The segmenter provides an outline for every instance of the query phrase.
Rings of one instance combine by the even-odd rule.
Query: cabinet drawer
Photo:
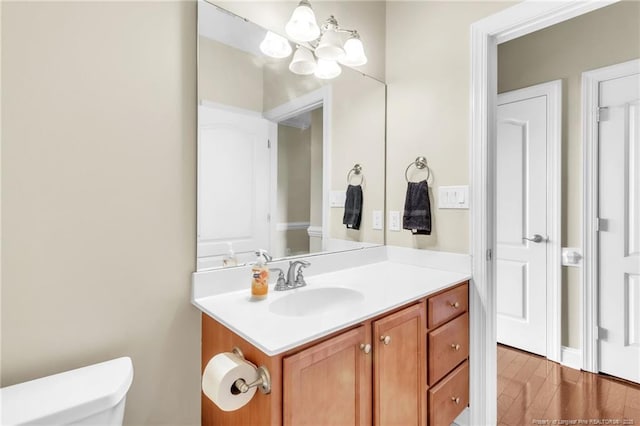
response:
[[[469,370],[468,361],[465,361],[442,381],[436,386],[432,388],[428,391],[429,417],[429,426],[449,426],[468,404],[469,396]]]
[[[449,322],[428,334],[428,382],[431,387],[448,373],[458,364],[468,357],[469,351],[468,343],[469,339],[468,320],[468,312]]]
[[[447,291],[441,294],[428,299],[428,328],[431,329],[455,317],[468,310],[468,283]]]

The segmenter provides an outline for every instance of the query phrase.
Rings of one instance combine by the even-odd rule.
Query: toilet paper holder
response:
[[[237,393],[245,393],[253,387],[258,387],[263,394],[269,394],[271,391],[271,380],[269,371],[265,366],[256,367],[257,379],[250,383],[246,383],[244,379],[240,378],[235,381],[231,392],[234,393],[234,389]],[[233,347],[232,352],[238,357],[246,361],[243,352],[237,347]]]

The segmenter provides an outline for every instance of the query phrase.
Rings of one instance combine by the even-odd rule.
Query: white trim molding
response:
[[[581,349],[562,346],[561,351],[561,358],[560,363],[564,366],[578,370],[580,370],[582,365]]]
[[[634,60],[582,73],[582,92],[583,158],[584,163],[583,172],[583,227],[582,310],[582,369],[595,373],[599,372],[598,341],[598,239],[597,231],[598,201],[599,162],[598,133],[599,85],[601,81],[622,77],[640,72],[640,60]]]
[[[563,0],[548,2],[527,0],[472,24],[470,31],[471,36],[470,151],[470,180],[471,202],[470,218],[472,267],[473,277],[470,296],[470,424],[477,425],[497,424],[497,387],[495,260],[496,210],[495,188],[497,84],[497,44],[502,43],[617,2],[614,0],[591,1]]]
[[[282,232],[284,231],[301,230],[305,230],[309,227],[310,223],[311,222],[282,222],[276,224],[276,231]]]
[[[322,238],[323,236],[323,228],[322,226],[318,226],[310,225],[307,229],[307,233],[310,238]]]

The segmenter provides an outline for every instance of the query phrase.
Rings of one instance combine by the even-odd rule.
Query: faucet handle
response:
[[[304,279],[303,272],[303,268],[309,266],[307,265],[301,264],[300,268],[298,268],[297,274],[295,280],[295,287],[302,287],[307,285]]]
[[[274,291],[282,291],[287,290],[286,280],[285,279],[283,270],[279,268],[269,268],[270,271],[278,271],[279,273],[276,283],[276,286],[274,287]]]

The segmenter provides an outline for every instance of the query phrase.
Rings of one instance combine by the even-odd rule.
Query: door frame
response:
[[[472,283],[470,294],[470,424],[497,424],[497,384],[495,262],[495,242],[496,228],[495,167],[497,88],[497,45],[617,2],[618,0],[583,1],[577,0],[560,0],[552,2],[527,0],[473,23],[470,28],[471,40],[470,139],[470,189],[471,193],[470,226],[470,246],[472,258]]]
[[[547,223],[546,286],[546,358],[552,361],[561,362],[561,209],[562,193],[561,176],[562,166],[561,157],[562,119],[562,80],[552,81],[510,91],[499,94],[508,103],[543,96],[547,96],[546,126],[547,138],[546,161],[546,219]]]
[[[631,74],[640,73],[640,59],[630,61],[588,71],[582,73],[582,98],[583,152],[583,239],[582,304],[581,327],[582,369],[595,373],[599,373],[598,328],[598,304],[599,300],[598,283],[599,264],[598,241],[599,169],[599,143],[598,132],[599,86],[600,82],[626,76]]]
[[[276,124],[270,128],[271,154],[271,171],[272,179],[270,191],[271,195],[270,209],[271,217],[271,238],[275,237],[277,231],[275,218],[277,210],[277,162],[278,154],[277,131],[277,123],[322,106],[323,110],[322,120],[323,138],[323,148],[322,209],[322,250],[325,251],[330,238],[330,212],[329,205],[331,182],[331,142],[332,136],[331,131],[332,119],[332,85],[325,85],[318,89],[279,105],[263,113],[264,118]]]

